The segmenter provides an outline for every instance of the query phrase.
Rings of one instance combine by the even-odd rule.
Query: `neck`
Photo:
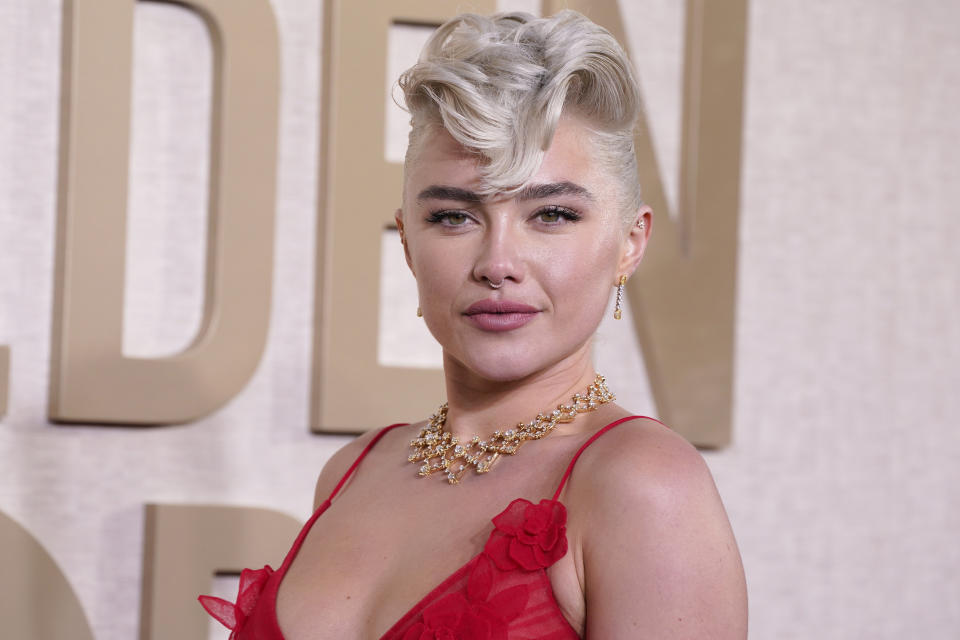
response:
[[[520,422],[530,422],[539,413],[547,413],[561,404],[569,404],[574,393],[584,393],[596,376],[587,347],[582,352],[549,368],[517,380],[501,381],[485,379],[467,370],[458,363],[445,361],[445,368],[448,408],[445,430],[465,441],[475,435],[486,438],[495,431],[513,428]],[[574,432],[579,426],[574,422],[558,426],[556,432]]]

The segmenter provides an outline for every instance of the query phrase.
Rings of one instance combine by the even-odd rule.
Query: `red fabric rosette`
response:
[[[545,499],[536,505],[525,499],[517,499],[510,504],[505,511],[493,519],[495,529],[488,540],[484,550],[500,570],[507,571],[519,568],[530,571],[548,567],[565,555],[567,549],[566,528],[566,508],[558,501]]]

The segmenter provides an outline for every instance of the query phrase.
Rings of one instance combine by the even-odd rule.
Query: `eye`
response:
[[[575,222],[581,219],[581,215],[570,209],[557,206],[551,206],[541,209],[533,215],[538,221],[550,226],[563,224],[569,222]]]
[[[467,221],[467,217],[465,214],[457,212],[452,212],[445,215],[445,221],[449,224],[454,226],[458,226],[463,224]]]
[[[462,211],[442,210],[434,212],[427,216],[426,221],[431,224],[436,224],[448,227],[457,227],[465,225],[470,219],[468,214]]]

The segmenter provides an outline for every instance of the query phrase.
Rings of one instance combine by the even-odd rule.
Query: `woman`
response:
[[[447,401],[428,421],[369,432],[334,455],[319,475],[316,511],[279,570],[244,571],[237,605],[203,597],[204,605],[243,639],[391,638],[409,640],[468,638],[745,638],[746,600],[742,564],[724,511],[705,463],[693,448],[655,420],[635,417],[617,405],[591,363],[591,338],[614,290],[619,304],[623,283],[637,268],[650,232],[651,212],[641,201],[631,134],[641,105],[630,63],[611,35],[577,13],[565,12],[544,20],[524,14],[462,15],[440,27],[401,82],[413,123],[405,166],[403,205],[395,217],[408,264],[417,280],[423,319],[443,348]]]

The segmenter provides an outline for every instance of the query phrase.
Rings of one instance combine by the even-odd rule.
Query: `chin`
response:
[[[444,352],[445,367],[449,372],[459,369],[486,380],[497,382],[510,382],[520,380],[549,369],[576,354],[580,349],[574,348],[569,351],[558,352],[554,349],[550,349],[548,354],[536,349],[523,348],[530,345],[504,345],[473,349],[463,353]]]
[[[534,373],[542,368],[542,363],[537,362],[538,358],[530,358],[528,354],[518,353],[518,350],[494,349],[484,349],[474,353],[454,353],[444,350],[444,368],[450,373],[460,370],[483,379],[498,382],[508,382],[522,379]]]

